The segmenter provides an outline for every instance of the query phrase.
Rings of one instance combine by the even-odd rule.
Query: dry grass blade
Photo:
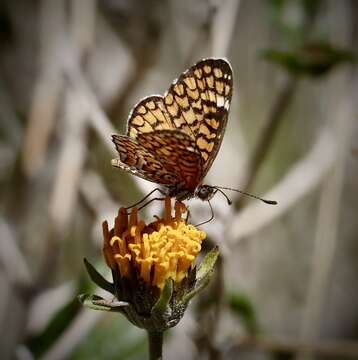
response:
[[[321,183],[331,168],[335,160],[334,140],[332,135],[327,131],[322,131],[313,147],[305,157],[291,168],[286,176],[263,197],[268,198],[274,198],[279,202],[279,206],[273,207],[268,207],[258,202],[253,202],[236,215],[231,223],[228,232],[228,243],[233,245],[243,238],[252,235],[287,212],[287,210],[312,191]]]
[[[61,71],[60,64],[58,60],[60,53],[63,31],[65,27],[65,22],[64,1],[50,0],[43,0],[41,6],[40,42],[41,46],[40,61],[40,73],[36,83],[33,98],[31,105],[22,154],[23,169],[26,175],[30,177],[34,176],[42,167],[46,160],[47,149],[49,141],[55,125],[55,119],[59,104],[63,81],[61,77]]]

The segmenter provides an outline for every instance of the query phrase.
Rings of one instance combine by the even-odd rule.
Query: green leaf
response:
[[[88,273],[92,281],[101,288],[113,294],[115,293],[115,289],[113,284],[108,281],[95,269],[93,265],[89,263],[87,259],[85,257],[84,262],[85,266]]]
[[[204,258],[199,266],[199,267],[196,274],[196,281],[199,282],[203,281],[208,274],[213,270],[216,262],[219,255],[219,250],[218,246],[215,246]]]
[[[68,328],[75,317],[82,308],[77,299],[72,297],[71,300],[58,310],[45,327],[40,333],[29,337],[24,341],[26,345],[34,356],[34,358],[40,358],[58,339],[66,330]]]
[[[228,303],[230,308],[235,314],[239,316],[243,324],[250,335],[256,335],[259,330],[255,309],[251,301],[245,294],[241,293],[233,293],[228,295]]]
[[[121,312],[123,307],[129,306],[130,304],[126,302],[120,301],[109,301],[99,296],[95,295],[86,294],[82,294],[78,296],[79,301],[85,306],[92,309],[96,310],[107,311]]]
[[[261,52],[261,56],[266,60],[272,63],[279,65],[293,75],[300,75],[314,77],[319,77],[325,75],[338,66],[338,65],[357,62],[357,55],[349,49],[343,49],[322,41],[320,42],[313,42],[307,43],[303,46],[299,47],[293,51],[283,51],[275,49],[266,49]]]
[[[204,289],[209,283],[214,273],[214,267],[219,255],[219,248],[216,246],[205,256],[198,269],[196,275],[196,281],[194,289],[187,293],[183,298],[183,302],[187,302],[191,299],[198,293]]]
[[[191,300],[194,296],[200,292],[209,284],[214,272],[212,269],[211,271],[209,271],[204,279],[198,283],[197,284],[194,289],[186,294],[183,298],[183,302],[185,303]]]
[[[174,285],[173,284],[173,280],[170,278],[166,280],[164,287],[162,291],[159,299],[152,309],[152,313],[162,314],[166,312],[168,308],[168,305],[172,297]]]

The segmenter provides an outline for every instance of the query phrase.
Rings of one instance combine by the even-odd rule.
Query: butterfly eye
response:
[[[215,190],[213,187],[206,185],[201,185],[198,189],[196,193],[197,197],[201,199],[202,200],[207,200],[211,198]]]

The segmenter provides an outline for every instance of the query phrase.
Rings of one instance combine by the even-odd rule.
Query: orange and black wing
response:
[[[138,143],[152,153],[156,158],[160,160],[164,167],[170,171],[177,173],[177,183],[184,184],[186,189],[193,190],[197,187],[202,173],[200,153],[197,151],[195,141],[185,133],[179,130],[157,130],[152,132],[139,134],[137,138]]]
[[[177,181],[177,174],[165,168],[163,162],[147,149],[139,144],[136,140],[124,135],[112,135],[112,140],[114,143],[119,154],[119,158],[114,159],[110,162],[113,166],[118,167],[137,176],[149,181],[168,186],[174,186]]]
[[[205,176],[217,154],[225,131],[232,94],[233,84],[232,70],[228,62],[222,59],[206,59],[199,62],[190,68],[185,72],[173,83],[168,91],[164,96],[164,103],[167,110],[175,127],[183,131],[193,139],[201,156],[202,162],[202,170],[201,179]]]
[[[159,96],[151,96],[141,100],[134,108],[129,117],[127,127],[127,136],[128,136],[134,139],[136,138],[138,134],[152,132],[156,130],[174,129],[175,128],[169,115],[164,105],[163,101],[163,97]]]
[[[187,189],[194,190],[197,185],[201,172],[201,162],[200,155],[195,148],[195,144],[191,138],[181,131],[175,130],[158,130],[151,132],[138,134],[137,139],[133,139],[127,136],[119,135],[113,135],[112,139],[121,158],[112,160],[112,165],[121,168],[147,180],[160,184],[168,186],[176,186],[180,184]]]
[[[122,151],[127,145],[122,146],[120,151],[121,156],[122,168],[135,174],[160,184],[169,184],[163,182],[164,174],[176,174],[178,183],[184,182],[187,188],[194,189],[203,179],[215,158],[220,147],[226,126],[233,88],[232,70],[228,62],[222,59],[207,59],[199,62],[180,75],[173,83],[164,96],[150,96],[140,101],[134,108],[128,119],[127,134],[128,139],[120,141],[128,144],[131,149],[129,155]],[[151,166],[157,167],[161,164],[162,170],[152,171]],[[156,163],[152,160],[148,163],[146,159],[156,159]],[[132,163],[128,166],[127,155]],[[138,159],[139,163],[134,164]]]

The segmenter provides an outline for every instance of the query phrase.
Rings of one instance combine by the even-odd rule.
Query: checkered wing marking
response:
[[[166,168],[165,165],[160,158],[138,143],[136,140],[124,135],[112,135],[112,140],[115,145],[120,157],[112,160],[112,165],[120,168],[144,179],[149,181],[168,186],[172,186],[176,184],[178,180],[176,172],[171,169]]]
[[[176,128],[182,130],[194,139],[202,159],[202,178],[205,176],[217,154],[221,144],[225,129],[232,95],[233,81],[231,68],[228,62],[222,59],[207,59],[199,62],[190,68],[179,77],[172,85],[164,97],[164,103],[168,112],[169,113]]]
[[[154,155],[156,159],[159,159],[163,165],[168,171],[177,173],[177,183],[185,184],[186,189],[195,190],[202,176],[201,158],[200,154],[197,150],[195,142],[192,138],[185,133],[179,130],[157,130],[153,132],[138,134],[137,140],[140,145],[144,147]]]
[[[127,128],[127,135],[130,137],[135,139],[139,133],[145,133],[152,132],[156,130],[173,129],[174,127],[172,120],[167,111],[164,105],[163,98],[160,96],[151,96],[141,100],[134,108],[129,116]]]

